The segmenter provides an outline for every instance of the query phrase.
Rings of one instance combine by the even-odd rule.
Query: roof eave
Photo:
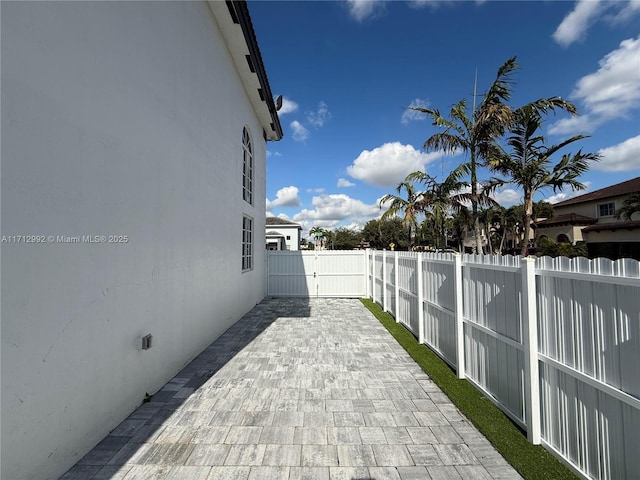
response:
[[[224,2],[213,0],[208,0],[208,4],[218,23],[250,101],[263,128],[266,140],[277,141],[283,137],[283,131],[278,116],[270,86],[249,13],[246,1],[230,0]]]

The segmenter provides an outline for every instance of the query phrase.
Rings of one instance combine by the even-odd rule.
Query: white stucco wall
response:
[[[1,226],[2,236],[29,235],[128,235],[128,244],[2,243],[2,453],[1,479],[50,479],[61,475],[142,402],[145,392],[154,393],[182,367],[264,297],[265,145],[261,130],[207,3],[175,2],[1,2],[2,119]],[[241,133],[245,124],[251,130],[256,160],[255,208],[242,200]],[[242,213],[254,217],[254,271],[241,273]],[[153,334],[154,347],[146,352],[137,348],[140,335]]]
[[[300,240],[300,229],[298,226],[274,225],[270,225],[266,227],[267,231],[280,233],[280,234],[284,235],[285,239],[286,249],[291,251],[295,251],[299,250]],[[288,239],[285,237],[290,237]]]

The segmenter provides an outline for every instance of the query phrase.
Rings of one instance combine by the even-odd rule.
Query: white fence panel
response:
[[[417,276],[418,254],[410,252],[397,252],[398,264],[398,304],[396,320],[406,326],[414,335],[419,336],[418,299],[418,281]]]
[[[633,260],[541,259],[523,261],[519,257],[464,255],[461,260],[451,255],[385,252],[387,268],[378,267],[372,282],[379,290],[379,304],[387,283],[394,281],[389,275],[392,256],[397,266],[395,318],[454,367],[457,359],[465,366],[458,376],[467,377],[528,432],[529,439],[535,443],[541,442],[587,479],[633,479],[640,471],[640,310],[640,263]],[[378,265],[382,265],[382,253],[372,252]],[[419,305],[417,314],[413,307],[416,297]],[[454,281],[459,270],[461,277],[459,284]]]
[[[279,296],[294,297],[299,296],[306,297],[311,296],[313,290],[315,289],[313,276],[315,259],[311,256],[305,255],[301,252],[275,251],[267,251],[267,258],[268,265],[267,272],[267,293],[271,296]]]
[[[465,321],[465,360],[467,376],[483,390],[491,395],[512,418],[523,426],[525,425],[525,392],[524,383],[525,371],[524,350],[522,338],[522,275],[519,267],[514,266],[514,257],[465,255],[463,265],[463,313]]]
[[[454,265],[453,254],[428,253],[424,255],[423,270],[423,282],[422,303],[424,322],[424,342],[450,364],[456,367],[456,335],[455,302]]]
[[[365,251],[328,251],[326,252],[317,252],[315,269],[316,273],[316,296],[329,297],[360,298],[365,295],[366,291],[365,280]]]
[[[376,251],[372,253],[374,263],[373,268],[373,274],[374,286],[373,284],[374,295],[373,299],[381,305],[383,304],[384,282],[383,269],[384,253],[381,251]]]
[[[640,284],[637,262],[629,259],[612,262],[606,259],[588,260],[553,259],[546,257],[538,260],[537,281],[537,296],[539,315],[539,346],[543,366],[540,371],[543,408],[542,433],[544,441],[553,449],[591,477],[601,479],[632,478],[640,472],[640,457],[638,450],[640,435]]]
[[[386,311],[390,312],[395,318],[396,314],[397,302],[396,293],[396,272],[395,255],[391,252],[387,252],[385,259],[385,263],[384,274],[385,278],[384,285],[385,285],[384,289],[386,297],[386,303],[384,304]]]
[[[268,251],[267,256],[267,294],[271,296],[290,297],[300,296],[307,297],[333,297],[358,298],[366,295],[366,255],[364,251]]]

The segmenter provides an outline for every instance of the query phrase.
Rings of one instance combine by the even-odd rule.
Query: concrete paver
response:
[[[335,480],[340,479],[479,479],[492,480],[521,478],[449,400],[357,299],[265,299],[232,327],[120,425],[63,476],[62,480],[133,480],[138,478],[164,480],[285,479]]]

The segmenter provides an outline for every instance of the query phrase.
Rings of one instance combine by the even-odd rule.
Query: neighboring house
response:
[[[2,212],[1,479],[57,479],[143,402],[145,395],[154,393],[265,296],[265,252],[260,239],[265,226],[266,144],[283,136],[246,3],[212,2],[1,2],[2,112]],[[142,337],[152,334],[151,349],[142,349]]]
[[[266,230],[266,248],[269,250],[288,250],[295,251],[300,250],[300,245],[302,228],[300,224],[277,217],[267,217],[265,226]]]
[[[590,257],[605,257],[614,259],[625,257],[640,259],[640,214],[635,214],[628,220],[616,218],[615,214],[629,194],[640,191],[640,176],[633,179],[554,204],[554,216],[537,224],[536,237],[538,241],[545,236],[558,242],[568,242],[574,244],[582,241],[586,242]]]

